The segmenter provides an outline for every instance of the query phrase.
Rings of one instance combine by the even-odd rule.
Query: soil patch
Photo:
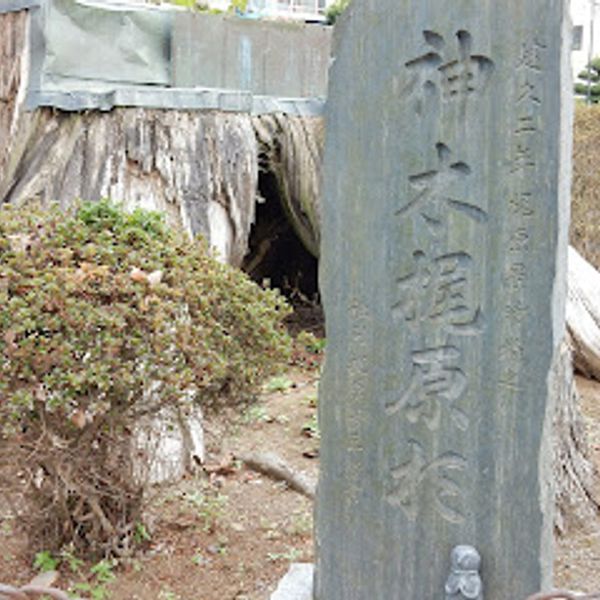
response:
[[[235,418],[231,415],[206,422],[207,462],[196,474],[177,484],[154,489],[147,504],[150,538],[145,552],[124,562],[114,573],[117,579],[106,586],[106,598],[125,600],[156,598],[160,600],[265,600],[293,561],[313,561],[312,530],[312,502],[303,496],[287,489],[286,485],[247,469],[234,457],[248,452],[274,452],[296,471],[313,480],[317,478],[318,444],[316,425],[316,389],[318,369],[297,368],[267,384],[260,401]],[[15,522],[3,507],[0,529],[0,582],[25,584],[35,573]],[[61,569],[60,585],[64,588],[85,581],[95,582],[89,571],[91,565],[80,565],[78,574],[71,574],[66,563]]]

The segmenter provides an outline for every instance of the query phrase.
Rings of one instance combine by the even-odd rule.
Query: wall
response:
[[[174,19],[172,45],[173,83],[174,87],[206,87],[244,90],[260,95],[297,98],[310,97],[325,97],[327,90],[327,76],[331,38],[331,28],[301,23],[248,20],[228,16],[199,14],[187,15],[178,14]]]
[[[259,114],[282,112],[287,114],[312,116],[320,114],[326,93],[332,27],[285,21],[262,21],[222,15],[197,14],[168,5],[155,6],[133,2],[118,2],[102,0],[7,0],[14,11],[29,4],[31,19],[30,35],[31,61],[27,103],[29,109],[46,106],[68,111],[109,110],[117,106],[200,110],[208,109]]]

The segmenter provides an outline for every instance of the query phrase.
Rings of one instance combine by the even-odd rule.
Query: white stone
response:
[[[313,600],[313,585],[314,565],[310,563],[293,563],[288,572],[280,582],[275,592],[271,595],[270,600]]]

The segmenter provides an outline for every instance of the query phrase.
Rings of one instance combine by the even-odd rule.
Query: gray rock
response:
[[[270,600],[313,600],[313,587],[314,565],[309,563],[293,563],[288,572],[280,582],[275,592],[271,595]]]
[[[565,272],[570,165],[570,79],[568,69],[568,32],[560,0],[354,0],[338,27],[328,98],[324,176],[321,282],[327,325],[327,359],[320,388],[321,462],[316,524],[317,548],[316,599],[321,600],[432,600],[444,597],[452,547],[462,544],[476,547],[481,555],[481,576],[486,600],[524,598],[549,584],[551,573],[550,433],[552,408],[548,393],[552,361],[564,332]]]

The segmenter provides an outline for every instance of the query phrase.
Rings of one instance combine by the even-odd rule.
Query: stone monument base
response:
[[[313,587],[314,565],[310,563],[293,563],[285,576],[280,582],[275,592],[271,595],[270,600],[313,600]]]

